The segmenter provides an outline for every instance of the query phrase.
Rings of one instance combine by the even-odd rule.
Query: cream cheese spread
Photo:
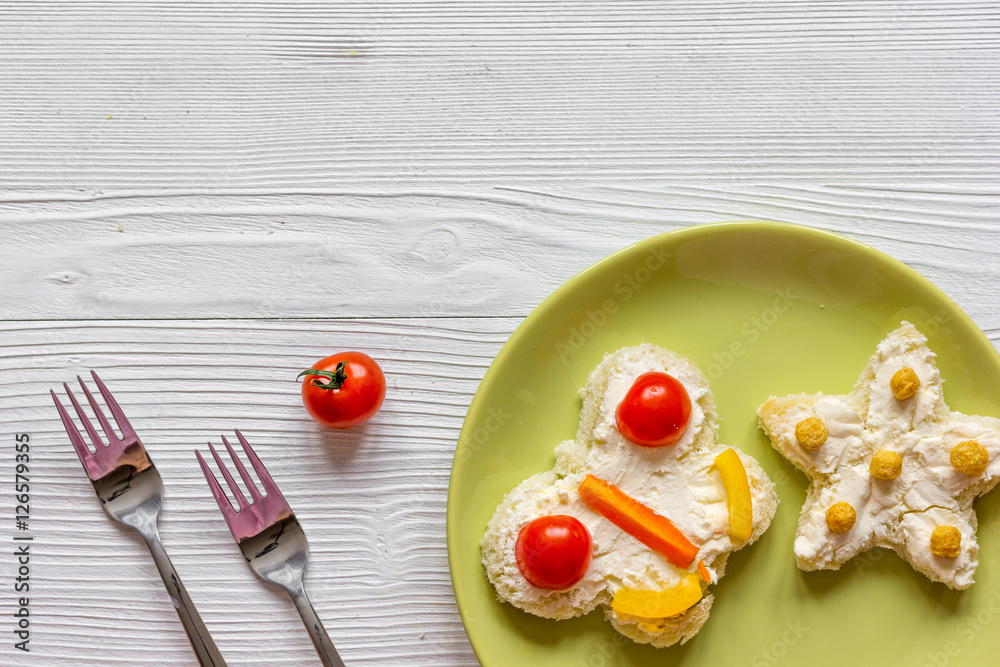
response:
[[[851,409],[854,395],[846,397],[814,396],[811,401],[795,397],[771,400],[768,404],[788,403],[779,420],[772,418],[766,429],[776,447],[809,474],[814,484],[801,516],[793,550],[802,567],[837,567],[851,557],[876,545],[893,548],[925,574],[962,590],[972,583],[978,555],[972,497],[991,487],[1000,475],[1000,431],[951,410],[944,404],[941,378],[926,340],[907,322],[902,327],[880,343],[863,376],[869,379],[854,389],[863,400],[867,392],[867,410],[864,420]],[[971,476],[955,469],[949,456],[953,447],[964,441],[974,441],[983,447],[990,458],[984,473]],[[810,452],[797,443],[794,432],[797,423],[811,417],[820,417],[830,430],[826,442]],[[935,556],[930,549],[932,531],[941,526],[955,527],[961,534],[961,550],[955,558]],[[888,450],[902,457],[901,473],[893,479],[878,479],[868,469],[873,456],[879,450]],[[854,526],[838,534],[827,525],[826,509],[839,502],[846,502],[857,512]],[[892,376],[905,367],[914,370],[920,385],[910,398],[898,399],[891,389]]]
[[[617,631],[639,642],[667,646],[692,637],[706,620],[712,600],[708,594],[694,607],[659,624],[621,613],[613,607],[613,598],[623,587],[639,591],[664,591],[676,585],[702,561],[705,577],[716,583],[725,555],[757,539],[772,519],[778,502],[771,482],[754,458],[739,452],[747,474],[753,508],[753,532],[747,541],[734,544],[729,535],[729,506],[722,480],[715,468],[715,456],[727,448],[717,442],[714,403],[706,381],[690,361],[649,344],[622,349],[607,356],[591,374],[581,393],[584,403],[577,437],[555,447],[555,467],[524,480],[506,496],[489,521],[482,543],[484,569],[500,600],[540,616],[559,619],[582,615],[601,605]],[[573,516],[587,528],[591,538],[591,561],[581,580],[567,588],[551,590],[533,586],[521,573],[516,560],[516,540],[523,526],[540,517],[559,514]],[[687,428],[678,441],[662,447],[644,447],[628,441],[617,428],[616,409],[639,376],[652,371],[666,372],[679,381],[691,399],[692,409]],[[698,549],[692,563],[682,570],[584,502],[578,489],[587,474],[611,485],[660,516],[667,519]]]
[[[705,450],[694,452],[688,451],[705,424],[705,413],[698,401],[708,393],[703,380],[684,368],[667,368],[664,358],[646,349],[640,354],[620,356],[610,374],[602,405],[601,419],[593,431],[599,446],[591,449],[583,467],[589,473],[612,484],[672,522],[700,550],[696,559],[711,560],[734,547],[728,533],[729,521],[727,499],[718,473],[713,469],[715,453]],[[684,572],[592,509],[580,497],[576,489],[586,473],[564,477],[551,489],[533,496],[531,502],[516,505],[516,522],[521,524],[539,516],[559,513],[574,516],[586,525],[591,534],[593,553],[590,569],[579,586],[596,585],[607,578],[612,592],[622,586],[646,590],[661,590],[677,583]],[[688,427],[679,441],[671,445],[653,448],[636,445],[628,441],[617,428],[615,414],[618,405],[638,376],[651,371],[667,372],[682,383],[693,404]]]
[[[665,372],[681,382],[688,394],[691,401],[691,414],[687,429],[678,441],[662,449],[669,450],[670,456],[679,456],[691,446],[700,430],[705,418],[704,412],[698,401],[707,393],[707,389],[702,386],[700,377],[694,376],[686,367],[668,368],[663,358],[645,349],[642,353],[618,357],[609,377],[607,388],[602,405],[602,418],[594,430],[594,437],[599,442],[611,446],[605,449],[619,454],[626,445],[630,453],[637,446],[628,442],[618,429],[616,423],[616,410],[637,378],[647,372]]]

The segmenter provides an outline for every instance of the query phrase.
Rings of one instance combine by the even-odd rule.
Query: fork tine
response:
[[[138,438],[130,423],[110,392],[95,372],[91,370],[91,374],[116,421],[122,434],[122,440],[129,440],[133,438]]]
[[[229,500],[221,488],[215,476],[211,471],[199,451],[196,450],[196,455],[206,479],[221,511],[227,523],[232,527],[232,522],[236,517],[236,512],[233,508]]]
[[[84,412],[80,404],[66,383],[63,383],[64,388],[85,428],[93,443],[96,451],[100,453],[106,446],[93,427],[91,422]]]
[[[220,470],[239,505],[241,510],[245,509],[249,506],[242,492],[239,488],[215,449],[209,441],[209,448]]]
[[[226,447],[241,476],[241,477],[251,496],[255,505],[262,497],[255,484],[250,477],[245,467],[232,448],[225,435],[222,435],[222,440]]]
[[[80,459],[84,463],[90,459],[92,455],[74,423],[62,404],[58,399],[54,391],[50,389],[50,393],[54,401],[64,426],[71,441]]]
[[[76,376],[91,406],[107,437],[109,445],[115,442],[124,441],[124,437],[119,438],[118,435],[112,428],[99,405],[81,378]],[[93,427],[89,426],[87,432],[91,432],[92,438],[97,434],[93,432]],[[86,420],[82,412],[80,412],[81,419]]]
[[[281,494],[277,486],[273,481],[270,475],[239,430],[234,430],[248,458],[251,462],[269,498],[273,497],[277,497],[288,507],[287,503]]]

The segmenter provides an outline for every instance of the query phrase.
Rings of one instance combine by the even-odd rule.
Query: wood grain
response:
[[[994,112],[1000,102],[1000,12],[991,2],[748,2],[676,3],[395,1],[388,3],[218,3],[90,2],[0,4],[0,228],[7,232],[0,248],[0,319],[521,315],[583,267],[636,240],[685,225],[732,219],[770,219],[822,227],[870,243],[908,263],[945,289],[986,329],[1000,326],[979,292],[997,276],[1000,138]]]
[[[683,187],[561,186],[464,188],[417,194],[363,195],[337,192],[220,195],[138,194],[0,203],[0,227],[9,232],[0,248],[0,317],[8,319],[68,318],[367,317],[523,316],[568,278],[614,251],[649,236],[691,224],[734,219],[769,219],[800,223],[840,233],[880,249],[912,266],[952,296],[985,329],[1000,329],[1000,318],[992,298],[1000,272],[1000,192],[931,192],[897,188],[809,186],[798,184],[726,187],[721,184]]]
[[[168,483],[163,537],[191,593],[232,664],[310,664],[315,658],[290,604],[243,568],[206,492],[190,449],[238,425],[252,438],[302,519],[312,543],[311,595],[349,665],[475,665],[454,605],[444,547],[445,496],[452,451],[469,401],[490,360],[522,317],[565,280],[613,251],[657,233],[721,220],[764,219],[810,225],[865,242],[907,263],[946,291],[998,345],[1000,257],[1000,78],[1000,9],[988,1],[831,0],[669,2],[391,0],[387,2],[83,0],[79,2],[0,0],[0,417],[8,432],[30,432],[37,447],[33,526],[37,529],[34,653],[13,658],[28,665],[190,665],[190,652],[141,543],[102,515],[47,403],[46,389],[88,367],[101,371],[141,431]],[[387,363],[392,399],[370,428],[333,436],[310,427],[285,376],[335,347],[367,349]],[[8,580],[10,561],[0,557],[0,579]]]
[[[210,495],[193,452],[238,427],[249,438],[301,521],[311,544],[306,588],[347,664],[475,664],[452,597],[445,542],[445,505],[451,460],[465,409],[490,361],[518,321],[511,318],[470,318],[439,321],[225,321],[7,323],[0,326],[0,418],[8,433],[28,432],[32,448],[32,648],[30,665],[147,664],[150,651],[156,652],[158,665],[190,665],[192,655],[151,560],[137,536],[106,518],[56,417],[47,391],[93,367],[114,392],[156,463],[166,485],[161,534],[175,564],[219,646],[231,664],[310,664],[316,657],[288,596],[257,581],[244,563]],[[335,433],[313,424],[301,407],[295,374],[333,347],[361,348],[378,357],[390,381],[385,407],[368,426]],[[12,479],[12,456],[0,459],[0,474]],[[3,655],[12,656],[10,642],[4,642]]]
[[[988,185],[998,160],[996,64],[1000,15],[992,2],[747,2],[736,0],[691,4],[676,2],[454,2],[443,0],[352,2],[157,3],[147,2],[4,3],[0,148],[0,181],[17,190],[91,193],[160,187],[188,191],[343,188],[346,184],[433,186],[443,181],[537,184],[568,179],[689,182],[693,178],[808,179],[824,183],[914,182]]]

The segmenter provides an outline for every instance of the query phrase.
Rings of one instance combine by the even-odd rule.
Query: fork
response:
[[[262,496],[224,435],[222,440],[251,497],[251,504],[247,501],[212,444],[207,444],[221,472],[238,503],[240,510],[235,510],[199,451],[195,452],[205,477],[232,534],[251,569],[260,579],[283,588],[292,599],[309,633],[314,646],[324,667],[345,667],[306,594],[303,583],[303,576],[308,556],[308,544],[302,528],[271,477],[240,431],[236,430],[236,434],[266,493]]]
[[[160,540],[157,524],[163,501],[163,485],[161,477],[135,432],[114,398],[95,372],[90,372],[116,422],[121,434],[119,439],[81,377],[77,378],[107,438],[107,445],[103,442],[67,384],[63,385],[96,450],[91,453],[70,416],[57,397],[54,391],[50,391],[66,431],[105,511],[114,520],[136,530],[145,541],[201,666],[225,667],[226,663],[211,637],[172,564]]]

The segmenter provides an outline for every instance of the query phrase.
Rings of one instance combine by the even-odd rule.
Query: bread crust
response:
[[[919,507],[904,506],[897,523],[879,524],[862,539],[831,550],[821,547],[810,557],[798,546],[800,539],[809,540],[809,520],[815,521],[816,508],[838,492],[837,481],[852,470],[859,475],[870,474],[870,461],[874,453],[883,448],[891,450],[907,438],[929,437],[955,423],[978,424],[986,431],[1000,434],[1000,420],[991,417],[969,416],[949,409],[940,392],[941,380],[925,337],[910,323],[905,321],[883,339],[861,373],[852,391],[847,395],[802,394],[769,398],[757,411],[759,424],[775,449],[809,477],[810,483],[798,523],[795,552],[797,565],[804,572],[822,569],[836,570],[856,555],[876,546],[892,549],[922,574],[956,589],[966,589],[973,581],[972,576],[977,565],[976,516],[971,504],[974,498],[987,492],[1000,481],[1000,471],[994,463],[986,474],[963,480],[968,485],[949,499],[949,511],[971,527],[971,544],[966,544],[969,563],[956,564],[954,571],[944,574],[923,562],[918,549],[902,534],[898,524],[906,514],[926,511]],[[908,429],[878,416],[881,409],[871,410],[877,370],[892,357],[883,356],[882,350],[895,350],[897,355],[926,355],[926,376],[924,380],[934,392],[926,407],[926,413],[914,418]],[[847,447],[837,455],[835,465],[818,461],[814,455],[798,445],[790,432],[790,425],[797,420],[814,414],[817,403],[838,401],[855,414],[859,431],[857,445]],[[928,466],[927,461],[906,449],[907,461],[902,466]],[[894,480],[872,480],[872,488],[888,488]],[[840,537],[831,533],[826,537],[826,544],[835,545]],[[817,541],[814,525],[810,544],[825,544]]]
[[[592,372],[580,393],[583,403],[576,439],[562,442],[555,449],[554,469],[533,475],[507,494],[491,518],[482,541],[482,562],[499,601],[510,603],[523,610],[545,618],[562,619],[583,615],[601,606],[604,614],[618,632],[637,642],[662,647],[685,642],[695,635],[707,620],[714,598],[710,593],[683,614],[653,623],[647,620],[620,615],[611,607],[612,593],[606,582],[599,586],[579,585],[564,591],[546,591],[525,584],[512,555],[518,527],[511,524],[512,508],[549,488],[574,489],[586,472],[585,465],[590,449],[601,446],[593,433],[601,417],[602,406],[610,375],[617,360],[624,355],[658,354],[665,360],[668,368],[683,368],[705,393],[697,400],[705,415],[704,426],[681,457],[694,452],[706,452],[714,456],[728,448],[716,442],[718,416],[707,382],[695,365],[684,357],[646,343],[607,354]],[[750,539],[704,563],[721,577],[729,554],[757,540],[767,528],[776,511],[778,500],[772,483],[759,463],[752,457],[737,449],[746,470],[751,490],[753,510],[753,527]]]

